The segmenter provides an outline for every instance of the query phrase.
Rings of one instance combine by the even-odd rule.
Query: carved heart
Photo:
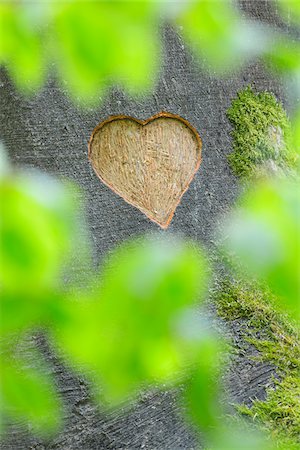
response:
[[[163,112],[143,121],[127,116],[113,116],[102,122],[95,128],[89,142],[89,158],[96,173],[103,182],[126,201],[139,209],[149,218],[164,228],[168,227],[176,208],[199,167],[201,160],[201,138],[195,129],[185,120],[179,116]]]

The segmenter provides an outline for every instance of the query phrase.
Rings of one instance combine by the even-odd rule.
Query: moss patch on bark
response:
[[[278,378],[274,378],[274,383],[267,389],[265,401],[254,399],[251,407],[243,405],[237,407],[240,412],[249,416],[269,431],[278,442],[279,448],[300,449],[300,350],[299,331],[282,313],[277,311],[271,294],[265,290],[252,286],[245,287],[242,283],[225,281],[216,296],[216,302],[218,314],[227,321],[239,319],[246,322],[246,327],[243,327],[243,338],[256,347],[259,352],[259,360],[273,363],[276,368]]]
[[[291,126],[287,114],[282,106],[272,93],[266,92],[255,93],[249,86],[237,95],[227,112],[228,117],[233,126],[232,136],[233,140],[233,152],[227,157],[231,168],[236,175],[242,177],[248,176],[254,173],[259,166],[268,165],[270,169],[279,168],[283,169],[295,167],[297,156],[292,147]]]

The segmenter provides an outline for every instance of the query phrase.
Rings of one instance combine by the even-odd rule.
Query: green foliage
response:
[[[59,424],[61,407],[52,381],[38,356],[39,371],[18,354],[15,343],[34,328],[42,326],[60,347],[62,353],[78,371],[88,367],[96,391],[103,389],[102,394],[110,404],[117,404],[153,383],[177,385],[179,372],[184,372],[188,410],[195,423],[206,432],[210,448],[239,448],[272,449],[273,443],[224,419],[224,411],[220,403],[219,375],[223,345],[197,317],[193,302],[202,298],[208,275],[203,254],[190,244],[179,240],[142,239],[117,250],[106,263],[101,277],[88,268],[89,280],[80,292],[71,282],[68,262],[74,260],[74,247],[79,245],[78,228],[80,220],[75,200],[69,193],[75,189],[39,175],[11,174],[4,163],[1,168],[0,196],[3,214],[1,225],[1,350],[4,355],[1,362],[1,414],[8,419],[17,417],[24,422],[29,421],[35,431],[54,431]],[[41,86],[48,71],[54,69],[72,96],[87,102],[97,98],[106,88],[118,83],[134,94],[152,85],[157,73],[160,51],[158,33],[162,10],[158,2],[77,2],[53,3],[7,2],[0,5],[0,25],[4,37],[0,43],[0,62],[5,65],[18,87],[31,90]],[[242,201],[242,206],[229,222],[227,248],[237,253],[250,272],[267,282],[282,299],[281,304],[299,318],[297,263],[299,255],[297,220],[299,216],[299,190],[291,180],[261,181]],[[295,77],[299,71],[299,45],[256,23],[245,22],[230,2],[193,1],[177,8],[164,8],[165,19],[183,25],[183,33],[210,66],[220,71],[235,68],[250,57],[261,55],[272,68],[287,78]],[[272,160],[280,167],[292,166],[296,159],[291,149],[289,122],[282,108],[270,94],[254,94],[249,88],[236,100],[229,113],[237,129],[238,144],[231,159],[238,174],[245,175],[265,160]],[[244,315],[254,329],[263,324],[269,334],[267,340],[253,340],[265,358],[273,361],[280,369],[286,367],[285,377],[269,395],[267,403],[255,402],[251,411],[271,428],[288,429],[293,434],[299,425],[298,400],[291,390],[300,387],[294,371],[299,361],[294,341],[266,310],[258,317],[252,314],[248,295],[242,311],[238,302],[232,302],[228,311]],[[281,7],[293,9],[296,17],[298,5],[283,1]],[[294,143],[298,149],[299,125],[294,135]],[[295,448],[292,443],[281,445],[277,448]],[[85,256],[80,253],[77,262]]]
[[[201,430],[206,432],[207,436],[211,439],[210,432],[216,433],[224,419],[224,409],[220,402],[221,394],[220,380],[221,372],[221,356],[224,349],[224,344],[215,336],[202,332],[196,363],[186,383],[185,399],[188,409],[189,416],[192,420]]]
[[[88,265],[89,279],[80,290],[71,281],[62,283],[62,276],[67,276],[66,265],[75,258],[79,266],[86,253],[78,252],[78,230],[82,225],[74,188],[37,173],[13,173],[3,166],[0,188],[2,210],[1,233],[1,253],[3,257],[1,271],[1,370],[3,375],[0,384],[2,401],[1,414],[7,420],[17,417],[31,424],[35,432],[51,432],[59,426],[61,406],[56,396],[52,378],[43,366],[42,356],[37,352],[30,362],[20,356],[17,344],[32,330],[42,328],[60,349],[70,365],[81,371],[89,370],[96,395],[106,399],[109,405],[115,405],[137,394],[139,390],[154,383],[174,385],[178,383],[178,373],[186,371],[185,377],[189,378],[188,366],[197,364],[207,370],[197,376],[197,391],[203,394],[203,404],[208,412],[214,392],[206,389],[217,346],[216,339],[200,329],[202,325],[197,318],[195,302],[203,299],[210,271],[201,250],[190,242],[174,238],[152,237],[130,242],[117,249],[107,260],[99,276]],[[31,366],[33,359],[38,368]],[[212,414],[206,420],[212,420]]]
[[[286,18],[291,20],[295,22],[295,23],[299,25],[300,21],[300,2],[297,0],[279,0],[279,5],[282,11]]]
[[[174,239],[149,239],[145,238],[123,246],[111,255],[102,271],[100,287],[95,286],[93,295],[94,299],[88,302],[83,299],[68,304],[68,322],[58,329],[56,338],[67,351],[71,359],[94,369],[101,384],[102,393],[110,404],[117,403],[136,393],[139,388],[152,382],[176,382],[176,373],[185,367],[188,362],[193,360],[195,349],[179,332],[180,324],[180,316],[188,306],[192,306],[206,285],[205,264],[200,252],[190,244]]]
[[[58,8],[55,12],[54,23],[54,29],[56,40],[55,44],[59,43],[57,54],[58,60],[58,70],[61,71],[62,79],[66,79],[70,84],[71,92],[87,97],[91,96],[100,89],[112,83],[123,84],[131,90],[137,92],[150,86],[155,78],[157,63],[156,59],[159,54],[160,44],[154,26],[155,15],[157,8],[156,4],[148,1],[137,4],[133,2],[115,2],[106,1],[87,3],[83,8],[81,3],[71,3]]]
[[[1,158],[1,165],[0,194],[1,212],[0,235],[1,268],[0,275],[1,313],[0,341],[1,357],[1,377],[0,381],[1,399],[1,415],[7,418],[17,417],[21,420],[28,420],[35,432],[48,432],[56,430],[61,417],[61,406],[54,394],[55,390],[52,379],[40,368],[43,366],[41,358],[37,355],[38,367],[33,368],[17,354],[16,345],[25,333],[33,327],[58,323],[63,312],[60,306],[64,296],[61,280],[62,271],[75,251],[74,247],[77,230],[78,214],[74,198],[70,196],[71,187],[68,183],[64,185],[50,177],[33,172],[13,173],[5,162],[5,158]]]
[[[291,126],[287,115],[282,106],[276,99],[274,95],[268,92],[254,93],[250,87],[248,87],[239,93],[237,98],[233,100],[231,107],[227,110],[227,115],[234,128],[232,134],[234,152],[229,155],[228,160],[233,171],[239,176],[248,176],[252,174],[256,171],[258,166],[268,162],[272,162],[280,168],[291,167],[295,166],[297,156],[293,149],[291,139]]]
[[[247,324],[242,328],[245,341],[249,342],[259,350],[259,359],[273,364],[276,369],[279,379],[274,380],[274,386],[267,388],[267,397],[265,401],[253,400],[251,408],[244,406],[238,406],[239,411],[252,417],[254,421],[262,423],[272,434],[278,442],[286,443],[286,448],[300,448],[300,422],[300,346],[299,331],[291,325],[290,320],[276,309],[276,300],[268,291],[253,285],[246,285],[241,283],[231,283],[227,281],[223,283],[221,289],[217,292],[216,301],[219,315],[229,321],[234,321],[241,318]]]
[[[160,51],[160,43],[156,29],[159,18],[158,2],[146,1],[138,3],[127,1],[75,2],[41,2],[34,6],[27,2],[8,2],[0,5],[0,16],[2,35],[0,51],[0,62],[5,64],[17,85],[26,90],[39,87],[47,74],[49,67],[53,70],[53,65],[73,97],[85,102],[98,101],[103,88],[116,84],[120,84],[131,92],[137,93],[153,85],[157,71]]]
[[[75,207],[74,203],[67,194],[67,188],[44,175],[42,179],[36,174],[18,175],[12,179],[8,177],[2,180],[0,191],[3,219],[1,223],[1,253],[3,260],[3,270],[1,276],[1,285],[10,291],[28,291],[39,290],[40,286],[53,286],[57,281],[58,272],[61,265],[61,257],[70,250],[70,243],[68,234],[75,216]]]
[[[288,72],[299,70],[299,45],[285,36],[254,21],[246,21],[238,9],[229,1],[196,0],[182,4],[172,4],[147,0],[136,2],[131,0],[115,1],[104,0],[89,2],[49,2],[41,1],[33,5],[29,2],[5,2],[0,4],[0,24],[3,38],[0,43],[0,64],[5,65],[17,86],[26,91],[31,91],[41,86],[50,70],[55,72],[72,97],[86,103],[99,101],[105,90],[116,84],[135,94],[153,86],[159,69],[161,46],[159,35],[159,29],[163,22],[179,25],[182,33],[200,55],[204,62],[220,73],[232,71],[251,58],[261,56],[277,70]],[[293,10],[296,14],[298,9],[291,0],[286,6],[283,0],[282,5],[284,10]]]
[[[6,170],[0,182],[1,221],[0,226],[1,239],[0,243],[1,261],[0,283],[1,289],[1,312],[2,320],[0,334],[16,332],[28,328],[34,324],[48,320],[50,315],[58,314],[57,304],[62,294],[61,280],[62,272],[76,252],[82,258],[86,250],[79,254],[80,247],[76,242],[79,225],[79,217],[74,196],[69,195],[71,191],[75,194],[74,188],[69,184],[61,184],[49,176],[36,173],[13,173]]]
[[[5,3],[1,2],[0,7],[0,26],[1,30],[0,51],[0,63],[5,64],[17,86],[28,89],[29,85],[33,88],[38,88],[41,84],[43,80],[43,67],[46,61],[41,39],[34,22],[34,18],[30,13],[30,11],[24,3],[18,5],[11,2]]]
[[[279,74],[288,77],[295,77],[299,76],[300,64],[300,44],[285,38],[280,38],[276,44],[275,49],[266,51],[264,57],[265,61],[269,67],[275,74]]]
[[[233,6],[232,2],[216,0],[216,1],[205,0],[203,1],[192,1],[189,7],[182,12],[177,19],[177,23],[180,27],[185,38],[190,42],[196,53],[200,54],[206,64],[219,72],[231,72],[233,66],[237,69],[246,60],[261,53],[265,47],[269,42],[267,38],[267,30],[254,23],[243,21],[237,8]]]
[[[57,397],[53,383],[49,377],[39,369],[34,369],[27,367],[21,359],[13,361],[2,359],[1,364],[1,380],[0,387],[1,403],[0,412],[3,420],[4,416],[6,420],[15,419],[22,421],[27,420],[35,433],[51,434],[58,429],[61,419],[62,406]]]
[[[299,229],[300,201],[300,192],[298,180],[281,177],[260,180],[241,196],[238,207],[229,216],[223,228],[223,240],[222,245],[229,255],[232,255],[233,262],[241,275],[245,278],[250,279],[254,277],[266,283],[279,298],[278,303],[285,310],[289,310],[292,318],[300,321],[299,294],[299,258],[300,252]]]

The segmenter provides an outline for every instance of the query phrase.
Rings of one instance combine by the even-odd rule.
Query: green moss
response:
[[[228,321],[240,319],[243,323],[241,328],[244,340],[254,345],[260,351],[258,359],[273,363],[277,370],[278,379],[274,379],[274,386],[267,388],[266,401],[254,400],[250,409],[244,405],[237,407],[240,412],[252,417],[254,421],[261,423],[277,439],[279,448],[299,448],[300,438],[300,349],[299,332],[282,313],[277,312],[272,296],[268,292],[252,286],[245,287],[239,283],[232,283],[227,281],[223,283],[222,288],[216,296],[216,302],[218,314]]]
[[[234,128],[232,132],[234,151],[228,156],[229,164],[236,175],[241,176],[249,176],[261,165],[265,163],[270,162],[277,167],[282,168],[290,168],[294,167],[297,159],[296,153],[292,150],[291,125],[283,106],[277,101],[274,95],[268,92],[254,93],[250,87],[248,87],[240,92],[227,111],[227,115]]]

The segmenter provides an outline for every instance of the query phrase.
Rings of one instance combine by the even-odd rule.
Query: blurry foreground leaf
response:
[[[260,53],[268,48],[270,39],[266,28],[261,27],[258,23],[243,21],[237,9],[231,4],[233,2],[220,0],[213,1],[207,0],[194,0],[178,18],[177,21],[186,39],[190,42],[194,49],[200,53],[206,63],[207,63],[219,72],[226,72],[231,71],[233,66],[237,69],[244,60],[256,56]]]
[[[176,382],[175,374],[186,365],[188,361],[193,360],[194,352],[193,346],[178,335],[175,324],[179,314],[183,312],[185,308],[201,298],[207,283],[207,270],[204,259],[199,250],[182,240],[156,238],[158,239],[141,239],[124,245],[115,251],[103,269],[100,289],[95,287],[95,302],[81,301],[70,303],[69,312],[72,319],[63,329],[57,331],[59,340],[67,350],[71,358],[96,369],[104,390],[104,395],[111,402],[118,402],[136,391],[141,386],[153,382]]]
[[[152,3],[147,1],[139,4],[130,1],[120,2],[103,1],[86,3],[83,8],[81,3],[73,3],[58,8],[55,18],[55,26],[56,50],[58,61],[58,70],[67,81],[72,93],[82,96],[87,100],[93,97],[97,91],[113,83],[122,84],[137,91],[150,86],[155,78],[157,69],[157,60],[160,44],[155,29],[155,13],[157,9],[156,3]]]
[[[299,268],[300,254],[300,188],[298,180],[283,178],[263,179],[254,186],[242,197],[239,207],[230,216],[224,227],[224,247],[234,258],[238,256],[238,262],[244,276],[250,279],[254,276],[259,280],[264,281],[281,299],[281,307],[288,310],[295,319],[300,320],[300,272]]]
[[[137,2],[129,0],[119,1],[105,1],[87,2],[35,2],[5,2],[0,5],[0,25],[3,37],[0,41],[0,64],[4,64],[17,86],[26,91],[40,87],[50,71],[57,73],[61,82],[73,98],[84,104],[99,101],[107,89],[114,85],[120,86],[131,93],[137,94],[153,86],[158,74],[161,52],[160,27],[164,21],[175,23],[179,26],[184,36],[208,66],[212,66],[219,74],[230,72],[239,68],[241,64],[256,57],[263,56],[275,68],[286,75],[299,67],[299,47],[297,43],[266,25],[254,20],[245,20],[238,7],[228,0],[193,0],[189,2],[164,2],[148,0]],[[298,1],[282,0],[280,4],[284,10],[289,11],[289,18],[296,19],[299,15]]]
[[[54,321],[60,321],[65,312],[62,307],[64,291],[74,287],[73,272],[81,271],[83,265],[88,262],[89,250],[84,232],[82,219],[78,202],[78,193],[76,188],[68,183],[63,183],[51,177],[36,171],[26,172],[13,172],[4,159],[3,172],[0,181],[0,196],[1,210],[0,233],[1,237],[0,244],[1,261],[0,272],[0,334],[22,332],[35,326]],[[78,267],[71,269],[70,262],[75,260]]]
[[[139,2],[127,1],[75,2],[39,2],[33,6],[30,2],[10,2],[0,5],[0,19],[2,38],[0,44],[0,63],[4,64],[17,85],[24,90],[39,87],[51,68],[52,72],[55,65],[58,74],[71,95],[85,103],[99,100],[99,96],[107,87],[116,84],[137,93],[152,86],[157,74],[160,51],[160,42],[156,27],[160,24],[159,3],[150,1]]]
[[[63,265],[63,261],[71,250],[71,245],[69,233],[73,229],[76,222],[75,203],[71,198],[67,187],[48,176],[37,173],[19,174],[3,178],[0,187],[0,194],[2,219],[0,223],[2,264],[0,278],[2,288],[17,291],[34,291],[57,284],[59,272]]]
[[[279,0],[279,6],[281,10],[284,17],[300,25],[300,4],[299,0]]]
[[[25,367],[19,359],[13,363],[2,359],[1,368],[0,388],[1,404],[0,411],[2,416],[9,420],[17,420],[21,422],[28,421],[34,432],[39,433],[50,433],[56,431],[60,423],[61,417],[61,405],[57,398],[55,389],[49,378],[40,371]]]
[[[273,70],[277,73],[284,75],[291,75],[300,70],[300,43],[296,41],[292,41],[286,38],[279,35],[274,35],[274,42],[272,47],[264,52],[264,57],[268,64],[270,64]]]
[[[215,431],[220,426],[220,421],[224,414],[223,408],[220,402],[221,389],[220,384],[220,379],[221,358],[224,346],[220,339],[212,333],[207,327],[203,330],[199,330],[198,349],[196,361],[187,382],[185,396],[187,410],[188,414],[194,423],[204,432],[209,435],[213,429]]]
[[[40,31],[33,22],[30,15],[26,10],[27,6],[23,3],[18,4],[11,2],[0,3],[0,27],[1,31],[0,48],[0,64],[5,63],[15,82],[18,86],[28,91],[31,88],[35,89],[40,87],[44,77],[45,49],[42,44]]]

